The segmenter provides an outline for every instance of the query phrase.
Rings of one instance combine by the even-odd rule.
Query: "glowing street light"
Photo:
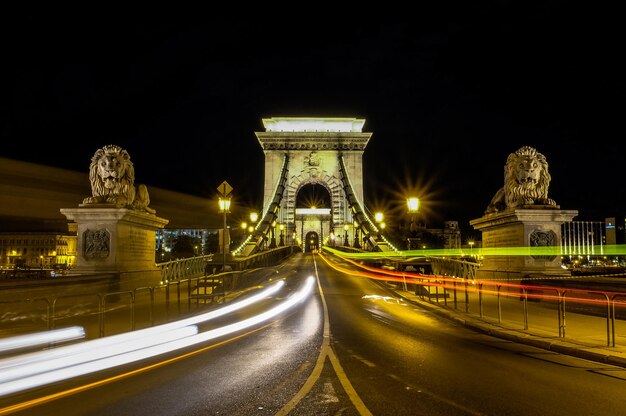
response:
[[[379,226],[381,230],[385,228],[385,225],[383,221],[384,216],[382,212],[376,212],[374,216],[374,218],[376,222]],[[381,239],[380,232],[379,232],[377,237],[377,241],[381,241]]]
[[[273,221],[271,225],[271,238],[269,248],[271,249],[276,248],[275,229],[276,225],[276,221]]]
[[[415,217],[418,211],[419,207],[419,199],[416,197],[408,197],[407,200],[407,205],[408,211],[410,215],[410,225],[409,230],[408,247],[409,251],[412,248],[411,239],[415,234],[417,230],[417,226],[415,222]]]
[[[349,226],[348,224],[344,224],[344,246],[349,246],[348,234]]]
[[[227,253],[229,250],[230,239],[228,234],[227,221],[227,215],[230,211],[231,199],[231,193],[234,189],[225,181],[220,184],[218,188],[219,196],[218,202],[219,212],[223,214],[222,246],[223,261],[223,265],[222,272],[226,272],[226,261]]]
[[[409,214],[410,212],[411,218],[410,232],[415,232],[417,228],[417,227],[415,223],[415,215],[417,214],[419,207],[419,199],[416,197],[411,197],[407,199],[407,205]]]
[[[354,230],[354,238],[353,247],[356,248],[361,248],[361,246],[359,242],[359,225],[357,221],[356,220],[353,222]]]
[[[227,226],[227,215],[230,211],[231,197],[220,197],[218,201],[219,207],[219,212],[223,214],[223,222],[222,241],[223,263],[223,271],[225,271],[226,259],[227,251],[228,253],[229,242]]]

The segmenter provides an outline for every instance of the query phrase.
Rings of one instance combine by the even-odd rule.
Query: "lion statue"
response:
[[[548,171],[548,164],[544,156],[532,147],[525,146],[508,156],[504,169],[504,186],[494,195],[484,214],[497,212],[509,208],[531,205],[540,205],[556,207],[556,202],[548,197],[548,190],[551,177]]]
[[[91,160],[89,172],[89,178],[93,195],[84,199],[82,204],[112,204],[121,207],[155,213],[156,211],[148,207],[150,201],[147,187],[141,183],[136,189],[134,183],[135,176],[133,164],[127,151],[116,145],[106,145],[96,151]]]

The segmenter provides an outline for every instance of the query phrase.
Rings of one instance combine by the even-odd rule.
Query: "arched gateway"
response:
[[[364,209],[362,156],[372,133],[361,131],[366,120],[353,118],[309,118],[273,117],[262,120],[266,131],[255,133],[265,155],[265,169],[263,215],[253,234],[232,254],[249,256],[261,248],[284,244],[293,244],[296,240],[306,251],[317,249],[323,244],[357,247],[373,250],[386,250],[386,243]],[[310,195],[311,187],[319,194],[317,200],[307,200],[302,194]]]

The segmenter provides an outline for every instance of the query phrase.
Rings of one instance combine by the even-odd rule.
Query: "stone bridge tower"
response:
[[[286,243],[290,243],[291,237],[301,239],[305,251],[317,248],[333,234],[337,237],[333,243],[343,245],[348,240],[352,246],[356,236],[358,241],[358,231],[354,229],[354,211],[346,193],[349,188],[354,206],[354,197],[363,204],[363,177],[362,156],[372,133],[362,132],[365,119],[347,118],[315,118],[274,117],[262,119],[266,132],[255,132],[265,155],[265,170],[263,212],[275,211],[274,220],[284,228]],[[304,206],[299,194],[306,186],[314,186],[327,194],[328,207]]]

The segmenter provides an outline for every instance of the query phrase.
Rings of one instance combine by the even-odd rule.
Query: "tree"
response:
[[[187,235],[179,235],[174,241],[172,249],[172,257],[177,258],[184,258],[193,257],[197,254],[195,254],[194,246],[199,245],[198,239],[191,237]]]

